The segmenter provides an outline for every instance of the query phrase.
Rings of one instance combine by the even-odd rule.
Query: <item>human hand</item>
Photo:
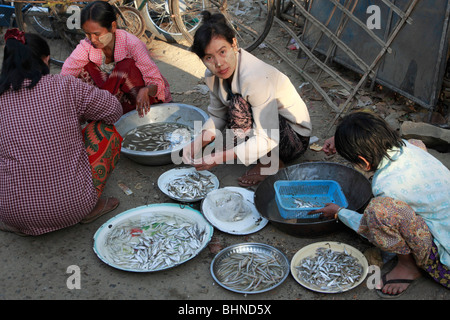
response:
[[[196,169],[197,171],[208,170],[209,170],[221,163],[220,162],[216,160],[216,155],[212,154],[207,154],[209,155],[205,155],[203,158],[199,159],[195,159],[195,161],[193,161],[193,165]]]
[[[151,103],[149,95],[149,89],[146,87],[142,87],[138,92],[136,99],[137,104],[136,105],[136,109],[138,112],[139,117],[142,117],[150,111]]]
[[[323,151],[328,155],[337,153],[336,152],[334,136],[325,141],[323,147],[322,146],[322,151]]]
[[[329,219],[333,219],[340,208],[337,204],[333,203],[326,203],[324,208],[319,209],[308,212],[308,215],[316,214],[318,213],[322,213],[320,216],[320,218]]]

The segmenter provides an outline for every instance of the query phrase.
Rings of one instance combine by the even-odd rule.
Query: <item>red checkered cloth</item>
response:
[[[114,53],[114,61],[118,62],[128,58],[132,59],[136,62],[136,66],[140,71],[146,86],[153,84],[158,86],[156,97],[160,102],[169,102],[172,100],[170,92],[170,86],[152,59],[144,43],[137,37],[123,30],[119,29],[115,32],[116,38]],[[66,75],[71,75],[78,77],[87,63],[92,62],[98,66],[102,65],[102,50],[94,48],[88,39],[83,39],[72,53],[66,60],[61,70],[61,74]]]
[[[92,172],[82,135],[81,123],[86,120],[101,121],[107,124],[113,124],[120,119],[123,110],[117,99],[108,92],[92,86],[70,76],[45,75],[33,89],[24,88],[14,93],[11,89],[0,96],[0,220],[26,234],[37,235],[74,225],[91,212],[97,201],[97,192],[94,186]]]

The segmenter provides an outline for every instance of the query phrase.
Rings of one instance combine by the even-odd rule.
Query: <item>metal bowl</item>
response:
[[[274,226],[282,231],[294,236],[303,237],[317,237],[337,231],[342,228],[343,223],[336,223],[335,219],[327,220],[316,218],[291,219],[287,220],[280,215],[276,202],[275,195],[274,182],[278,180],[334,180],[340,184],[348,202],[348,209],[359,211],[364,208],[372,197],[371,183],[364,175],[354,169],[341,164],[328,162],[310,162],[287,167],[281,170],[276,174],[268,177],[260,183],[255,192],[255,206],[262,216],[270,221]]]
[[[175,103],[156,104],[151,107],[150,112],[141,118],[138,114],[136,110],[127,113],[120,118],[115,124],[117,130],[121,136],[125,136],[127,132],[137,127],[151,123],[168,122],[174,122],[189,126],[194,129],[194,135],[200,133],[202,126],[208,118],[208,114],[204,111],[191,105]],[[136,151],[122,148],[121,152],[134,161],[144,165],[163,165],[172,163],[181,164],[181,151],[184,146],[184,144],[174,149],[156,151]]]
[[[265,292],[273,289],[283,283],[289,274],[290,266],[289,261],[285,255],[280,251],[272,246],[260,243],[243,243],[230,246],[220,251],[214,258],[211,264],[210,270],[213,278],[220,285],[226,289],[235,292],[245,294],[255,294]],[[224,284],[222,277],[218,275],[218,268],[221,266],[222,260],[235,253],[239,253],[243,254],[248,253],[260,253],[273,256],[282,266],[284,274],[282,278],[277,282],[273,284],[269,287],[264,289],[258,290],[241,290],[235,289]]]

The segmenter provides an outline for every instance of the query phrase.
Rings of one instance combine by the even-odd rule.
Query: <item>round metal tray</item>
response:
[[[159,189],[165,194],[172,199],[177,201],[184,202],[195,202],[204,199],[206,195],[194,198],[187,199],[175,197],[168,192],[167,185],[173,180],[183,176],[190,172],[194,172],[197,170],[193,167],[185,167],[181,168],[175,168],[168,171],[160,175],[157,182]],[[219,181],[217,177],[213,174],[206,170],[198,171],[204,175],[209,176],[214,185],[213,191],[214,190],[218,189],[219,185]]]
[[[292,258],[290,266],[291,274],[298,283],[304,287],[313,291],[323,293],[338,293],[348,291],[355,288],[363,282],[367,275],[368,271],[368,262],[362,252],[352,246],[339,242],[325,241],[311,244],[300,249]],[[296,268],[305,257],[315,256],[317,248],[325,248],[341,252],[346,252],[358,260],[358,262],[362,265],[363,271],[360,279],[352,284],[341,289],[337,288],[332,289],[330,288],[325,289],[311,284],[298,277],[298,272]]]
[[[134,208],[117,215],[106,222],[98,229],[94,236],[94,244],[93,249],[97,256],[105,263],[110,266],[121,270],[135,272],[153,272],[171,268],[186,262],[192,259],[196,256],[207,246],[211,239],[213,234],[213,228],[206,220],[200,212],[187,206],[181,209],[180,204],[166,203],[164,204],[155,204]],[[190,258],[176,262],[170,265],[155,269],[145,270],[146,269],[124,267],[116,264],[111,256],[110,257],[109,251],[105,244],[108,235],[114,228],[114,227],[122,224],[128,220],[134,221],[144,218],[150,218],[156,215],[160,215],[163,214],[174,218],[181,217],[198,224],[200,228],[205,230],[205,235],[201,245]]]
[[[248,294],[255,294],[259,293],[266,292],[275,288],[285,281],[285,280],[289,274],[289,261],[283,253],[277,249],[269,245],[260,243],[243,243],[230,246],[220,251],[214,258],[211,264],[210,270],[213,278],[219,285],[226,289],[237,293]],[[267,288],[260,290],[244,291],[246,290],[237,290],[228,286],[223,283],[221,278],[217,275],[217,271],[221,264],[223,260],[229,256],[235,253],[262,253],[274,256],[278,260],[282,266],[284,270],[284,275],[278,282]]]

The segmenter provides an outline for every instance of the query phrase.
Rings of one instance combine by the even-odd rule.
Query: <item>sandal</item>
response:
[[[386,277],[387,273],[382,276],[382,279],[383,287],[388,284],[399,283],[405,283],[410,284],[406,289],[399,293],[394,294],[388,293],[384,293],[381,289],[377,289],[376,292],[380,297],[387,299],[394,299],[399,297],[404,294],[411,285],[411,284],[417,280],[418,279],[398,279],[386,280]]]
[[[92,222],[105,214],[110,212],[116,209],[120,203],[119,199],[112,197],[108,197],[110,198],[107,198],[103,207],[100,211],[94,214],[91,213],[85,217],[79,222],[82,224],[87,224]],[[108,203],[114,203],[112,202],[117,202],[111,206],[113,207],[108,208]]]

